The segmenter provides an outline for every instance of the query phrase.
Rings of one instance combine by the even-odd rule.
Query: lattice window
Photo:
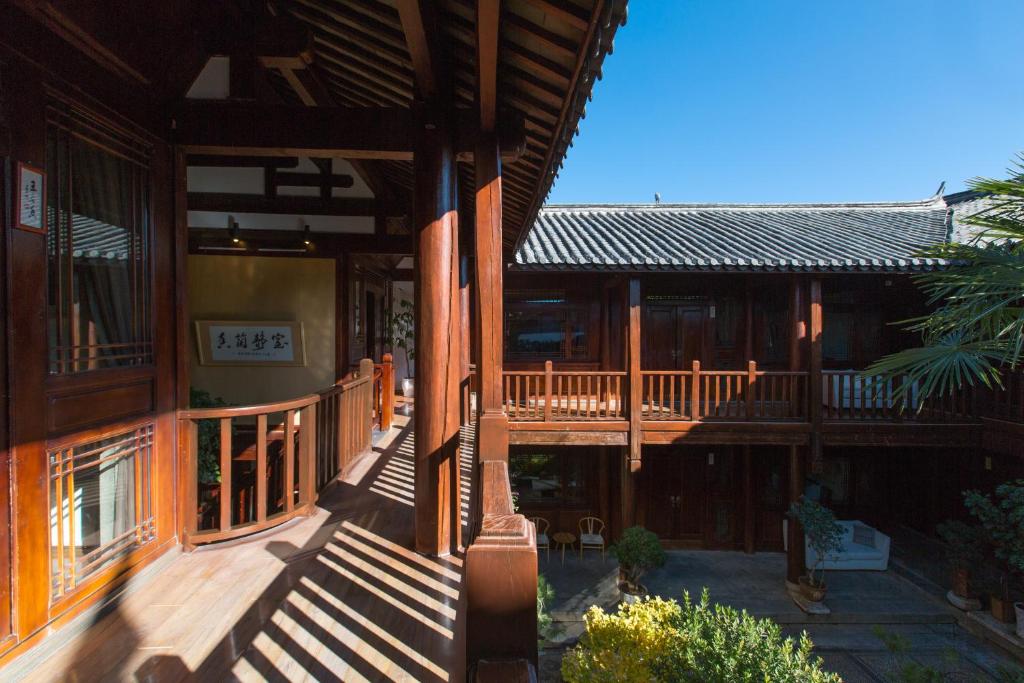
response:
[[[55,599],[73,590],[90,576],[132,550],[154,539],[156,532],[151,496],[153,426],[152,423],[104,438],[52,450],[48,453],[50,469],[50,527],[52,595]]]
[[[49,360],[51,373],[66,374],[110,367],[135,366],[153,363],[151,324],[151,234],[149,201],[151,148],[126,132],[105,123],[67,103],[52,102],[47,111],[48,241]]]

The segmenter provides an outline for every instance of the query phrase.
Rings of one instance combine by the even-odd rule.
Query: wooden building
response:
[[[866,377],[861,373],[874,360],[917,342],[896,323],[926,313],[925,301],[909,276],[946,265],[917,254],[963,233],[955,212],[969,196],[901,203],[796,205],[602,205],[545,207],[519,245],[506,280],[504,401],[510,422],[512,484],[525,515],[543,517],[557,529],[573,530],[581,516],[595,515],[611,523],[611,536],[636,523],[656,531],[668,544],[712,549],[783,550],[783,519],[790,502],[807,490],[844,516],[887,527],[903,523],[932,534],[935,523],[963,514],[959,491],[987,487],[1021,474],[1022,392],[1020,376],[1008,377],[1008,391],[992,395],[966,388],[955,396],[923,401],[912,387],[904,405],[892,396],[902,380]],[[800,570],[798,551],[791,556],[791,574]]]
[[[401,296],[415,298],[416,333],[415,550],[428,555],[465,554],[467,641],[456,643],[469,667],[481,659],[536,660],[536,553],[532,526],[512,510],[507,472],[508,432],[502,396],[502,275],[513,246],[545,200],[625,13],[625,0],[252,0],[95,3],[13,0],[0,6],[0,131],[3,287],[0,299],[0,529],[0,667],[101,604],[133,576],[160,563],[172,549],[246,536],[312,510],[320,489],[368,450],[372,421],[387,422],[389,315]],[[471,346],[476,346],[480,412],[473,513],[468,537],[460,537],[456,453]],[[515,569],[500,585],[492,580],[495,565]]]

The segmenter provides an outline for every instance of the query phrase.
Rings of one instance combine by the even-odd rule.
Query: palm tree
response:
[[[1024,156],[1023,152],[1014,161],[1007,180],[976,178],[968,182],[969,188],[990,199],[988,207],[962,220],[975,228],[975,236],[968,243],[949,243],[926,250],[921,255],[944,260],[946,267],[914,276],[914,280],[927,296],[929,305],[937,307],[930,314],[903,322],[907,329],[921,333],[922,346],[903,350],[882,358],[865,371],[866,375],[889,377],[905,376],[907,381],[901,382],[895,396],[902,399],[912,386],[916,386],[919,398],[949,394],[965,385],[1002,386],[1002,373],[1024,365]]]

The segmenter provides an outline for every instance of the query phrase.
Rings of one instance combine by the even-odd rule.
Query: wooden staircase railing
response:
[[[182,453],[185,510],[195,512],[184,519],[184,544],[190,546],[235,538],[270,528],[310,511],[319,491],[359,455],[370,450],[372,434],[372,361],[364,359],[355,378],[314,394],[286,401],[244,406],[178,410],[179,443]],[[214,458],[219,468],[219,481],[201,482],[199,478],[199,457]],[[201,453],[200,432],[203,422],[216,424],[202,446],[216,446],[216,453]]]
[[[858,371],[837,371],[827,370],[822,372],[822,419],[833,421],[926,421],[959,422],[972,420],[978,415],[975,409],[973,392],[969,387],[953,391],[952,395],[932,396],[927,399],[921,398],[917,384],[911,384],[902,396],[897,396],[899,389],[906,385],[907,379],[865,375]]]

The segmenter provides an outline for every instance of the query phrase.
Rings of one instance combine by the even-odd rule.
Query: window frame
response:
[[[92,372],[155,368],[155,235],[154,146],[135,134],[98,117],[73,103],[50,96],[45,119],[48,187],[47,212],[53,211],[47,243],[46,276],[47,373],[50,378],[79,376]],[[71,158],[72,146],[76,141],[127,162],[131,171],[130,202],[125,208],[132,220],[127,232],[130,286],[131,339],[111,345],[74,344],[75,262],[72,228],[74,168]],[[58,168],[49,167],[50,142],[58,146]],[[102,355],[103,347],[117,349],[113,357]],[[69,239],[62,235],[66,219]]]

